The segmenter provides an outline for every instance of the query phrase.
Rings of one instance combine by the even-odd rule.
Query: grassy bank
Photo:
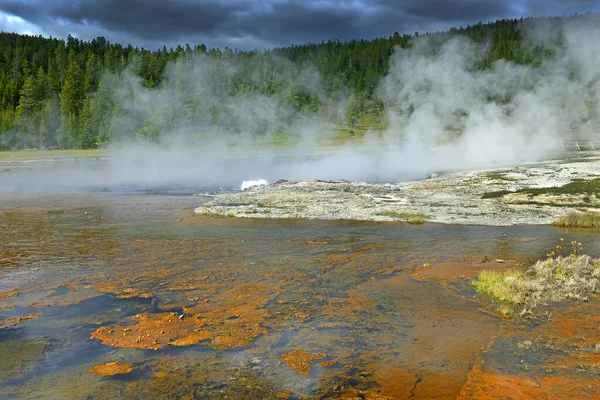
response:
[[[584,213],[572,213],[566,216],[559,218],[552,222],[552,226],[563,227],[588,228],[596,228],[600,227],[600,213],[592,212],[588,212]]]
[[[74,150],[37,150],[27,151],[23,150],[19,151],[0,151],[0,163],[9,163],[40,160],[50,160],[56,157],[91,157],[103,154],[101,150],[97,149],[87,150],[80,150],[76,149]]]
[[[478,294],[490,299],[496,306],[498,311],[507,317],[517,311],[522,315],[527,314],[539,305],[551,302],[578,301],[589,301],[595,293],[600,292],[600,261],[585,255],[568,255],[539,261],[528,270],[524,272],[513,270],[497,272],[488,270],[481,272],[477,279],[471,281]]]
[[[498,198],[507,194],[518,193],[526,194],[531,196],[544,195],[591,195],[600,194],[600,178],[589,180],[576,179],[562,186],[557,187],[539,188],[526,188],[513,191],[508,191],[504,190],[484,193],[481,199]]]

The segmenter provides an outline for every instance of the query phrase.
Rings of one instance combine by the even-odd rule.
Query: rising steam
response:
[[[595,16],[561,22],[551,21],[528,21],[522,27],[526,36],[526,47],[544,46],[554,54],[533,68],[501,60],[485,71],[475,67],[487,49],[487,44],[476,44],[463,37],[451,37],[441,46],[432,43],[433,37],[420,37],[410,49],[397,49],[391,60],[389,72],[380,84],[379,95],[385,104],[390,127],[382,134],[368,134],[361,143],[326,151],[317,149],[315,138],[326,129],[315,114],[303,115],[266,95],[254,95],[237,98],[215,98],[214,67],[208,59],[200,58],[173,66],[171,83],[161,90],[147,91],[136,82],[130,85],[126,118],[151,114],[159,118],[171,118],[170,132],[162,137],[168,139],[171,149],[176,138],[188,138],[199,130],[206,133],[197,144],[212,154],[229,154],[227,159],[202,156],[195,160],[187,160],[180,166],[198,179],[208,179],[205,170],[224,184],[238,184],[244,179],[262,177],[271,181],[279,179],[344,179],[374,181],[395,181],[423,177],[435,171],[482,167],[536,160],[560,148],[562,138],[576,127],[579,136],[592,134],[600,112],[598,98],[600,90],[600,27]],[[189,95],[224,102],[226,112],[216,124],[191,127],[182,120],[171,117],[165,104],[176,104],[177,108],[185,107],[185,98],[174,97],[170,88],[186,84]],[[261,135],[274,135],[279,132],[296,132],[301,139],[296,147],[283,155],[272,152],[255,154],[250,150]],[[288,73],[299,76],[296,80],[309,92],[322,97],[318,76],[315,71],[300,73],[290,63]],[[234,154],[226,148],[236,143]],[[561,41],[562,46],[548,47]]]
[[[159,88],[147,89],[133,73],[119,79],[107,74],[100,88],[116,95],[122,108],[118,116],[108,123],[113,134],[109,168],[84,179],[88,182],[149,183],[191,183],[208,187],[238,188],[243,180],[263,178],[271,182],[281,179],[344,179],[374,182],[391,182],[422,178],[433,172],[511,164],[536,160],[560,148],[562,138],[574,130],[580,136],[598,133],[600,109],[600,25],[596,15],[559,22],[555,20],[529,20],[522,24],[527,46],[534,49],[541,44],[552,53],[533,68],[500,60],[487,69],[476,68],[478,61],[485,55],[489,44],[476,44],[463,37],[449,36],[442,45],[433,35],[414,39],[412,48],[394,50],[388,73],[380,84],[378,94],[386,106],[387,129],[383,132],[367,133],[362,141],[340,147],[323,146],[322,136],[331,130],[318,111],[297,109],[269,94],[269,88],[253,93],[232,78],[240,67],[232,60],[215,61],[206,56],[189,57],[169,64],[165,81]],[[287,92],[299,91],[313,97],[342,119],[346,106],[347,92],[325,98],[315,69],[297,66],[284,60],[275,60],[295,83]],[[280,134],[293,135],[295,147],[277,150],[259,144],[276,141]],[[239,85],[235,96],[225,95],[224,85]],[[141,125],[146,135],[142,138],[132,135]],[[266,64],[259,75],[274,74]]]

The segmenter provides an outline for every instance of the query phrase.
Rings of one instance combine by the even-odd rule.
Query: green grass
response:
[[[512,315],[517,308],[521,308],[520,315],[527,314],[540,304],[547,304],[551,302],[578,301],[588,301],[593,298],[594,294],[600,291],[600,261],[585,255],[574,255],[563,257],[549,258],[538,262],[525,272],[513,270],[503,271],[482,271],[472,284],[478,294],[490,299],[496,305],[499,312],[506,316]]]
[[[545,188],[524,188],[513,192],[504,190],[501,191],[489,192],[483,194],[482,199],[498,198],[511,193],[522,193],[534,196],[542,194],[553,194],[558,195],[562,194],[577,195],[584,194],[588,195],[600,194],[600,178],[585,181],[587,180],[576,179],[562,186]]]
[[[600,227],[600,213],[592,212],[588,212],[584,213],[572,213],[566,216],[559,218],[552,222],[552,226],[563,227],[588,228],[596,228]]]
[[[331,125],[331,131],[333,134],[332,140],[336,143],[342,144],[348,141],[359,140],[369,131],[376,132],[381,132],[387,128],[388,124],[385,122],[380,121],[374,118],[365,118],[354,126],[344,125]]]
[[[423,224],[430,216],[425,214],[417,213],[404,212],[390,211],[382,211],[376,215],[384,216],[392,218],[399,219],[411,224]]]
[[[506,173],[497,171],[491,171],[483,173],[482,172],[481,176],[486,179],[502,181],[515,181],[515,179],[506,176]]]
[[[224,213],[205,208],[199,212],[196,212],[196,215],[205,217],[222,218],[228,217],[229,218],[235,217],[235,213],[231,211]]]
[[[0,151],[0,163],[41,160],[52,159],[55,157],[92,157],[104,154],[101,150],[97,149],[87,150],[79,150],[39,150],[27,151],[23,150],[17,151]]]

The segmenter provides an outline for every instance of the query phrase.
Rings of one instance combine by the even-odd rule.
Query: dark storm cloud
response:
[[[100,35],[107,36],[110,40],[153,48],[180,43],[205,43],[212,47],[230,46],[240,48],[266,47],[332,39],[369,38],[391,34],[396,31],[403,33],[444,29],[454,26],[526,15],[561,15],[600,9],[599,0],[523,0],[519,1],[491,0],[259,0],[252,1],[230,0],[80,0],[31,1],[1,0],[0,10],[36,25],[45,33],[62,37],[69,33],[87,39]]]

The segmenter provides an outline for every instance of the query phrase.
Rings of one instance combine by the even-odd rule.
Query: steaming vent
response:
[[[270,184],[264,179],[259,179],[257,180],[247,180],[249,181],[244,180],[241,185],[240,190],[245,190],[252,187],[261,186],[266,186]]]

